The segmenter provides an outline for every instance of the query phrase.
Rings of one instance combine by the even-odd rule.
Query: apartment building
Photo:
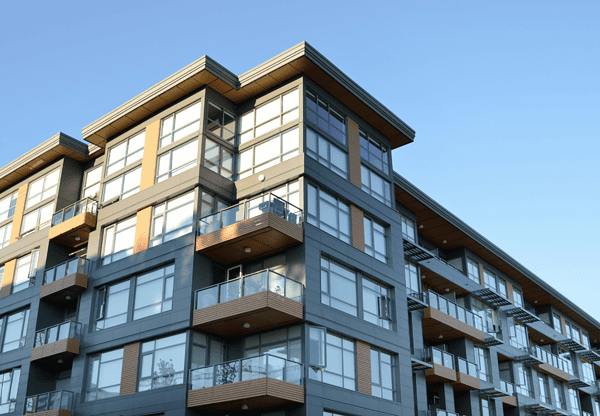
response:
[[[307,43],[302,43],[239,76],[204,56],[81,130],[86,144],[60,132],[0,170],[0,414],[69,415],[220,415],[323,416],[427,415],[510,416],[533,414],[599,416],[600,323],[402,177],[402,166],[392,167],[392,151],[412,143],[416,132]]]

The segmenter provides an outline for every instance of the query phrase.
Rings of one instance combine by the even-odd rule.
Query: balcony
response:
[[[87,243],[89,236],[91,230],[95,229],[97,216],[97,202],[89,198],[87,198],[73,204],[54,214],[49,232],[49,240],[53,241],[68,247],[74,248]]]
[[[455,370],[454,359],[454,355],[433,347],[430,348],[425,350],[426,354],[426,362],[432,363],[432,368],[425,370],[426,382],[430,384],[450,382],[457,382],[457,374]]]
[[[507,299],[503,296],[499,294],[493,289],[487,287],[473,292],[473,294],[481,299],[487,303],[493,306],[498,308],[502,306],[511,305],[512,303]]]
[[[436,409],[435,412],[428,412],[428,415],[441,416],[461,416],[461,415],[455,412],[451,412],[446,410],[438,409]]]
[[[71,416],[72,413],[74,393],[69,391],[61,390],[52,392],[40,394],[33,396],[26,397],[25,412],[26,415],[55,416]]]
[[[71,301],[75,302],[79,294],[87,288],[88,276],[87,277],[88,264],[88,260],[82,257],[78,257],[60,264],[44,271],[44,276],[43,285],[40,290],[40,298],[52,302],[59,302],[63,305]]]
[[[465,337],[477,342],[485,342],[485,333],[482,331],[483,325],[481,317],[432,291],[428,291],[426,297],[430,306],[424,309],[424,316],[422,321],[423,329],[423,336],[425,340],[439,342],[440,339],[448,340],[461,338]]]
[[[196,241],[196,250],[217,262],[224,264],[240,263],[253,258],[272,254],[303,242],[303,210],[272,194],[267,194],[241,203],[200,219],[199,235]]]
[[[302,284],[270,270],[265,270],[196,291],[196,309],[193,316],[193,324],[194,328],[222,336],[235,336],[287,325],[301,321],[303,317],[303,306],[304,288]]]
[[[291,406],[305,403],[303,380],[304,375],[303,364],[288,360],[268,354],[255,357],[237,360],[202,368],[190,370],[190,388],[187,407],[202,411],[203,414],[224,413],[234,412],[239,410],[260,411],[267,411],[273,409],[279,409],[283,406]]]
[[[560,344],[571,351],[576,352],[582,351],[588,349],[584,346],[583,346],[580,340],[576,340],[571,338],[568,338],[568,334],[567,336],[564,340],[560,341]]]
[[[571,375],[573,372],[571,364],[568,360],[557,356],[537,346],[531,346],[526,350],[527,354],[519,357],[516,357],[515,360],[534,366],[539,371],[564,381],[569,382],[571,379]]]
[[[596,361],[600,361],[600,351],[599,351],[595,349],[589,349],[584,351],[579,355],[584,358],[592,362]]]
[[[407,287],[407,305],[409,311],[413,311],[426,308],[428,305],[425,299],[425,295],[421,292],[417,292],[413,291]]]
[[[456,358],[456,367],[457,371],[456,375],[457,379],[455,384],[454,382],[454,391],[476,390],[480,390],[480,382],[478,369],[477,365],[457,356]]]
[[[500,390],[507,395],[502,396],[502,402],[504,406],[514,407],[518,407],[518,402],[516,394],[517,392],[516,386],[512,383],[508,382],[504,380],[500,380]]]
[[[30,361],[39,361],[49,364],[60,364],[64,361],[71,359],[74,356],[79,354],[80,337],[82,328],[82,324],[77,322],[69,321],[53,326],[36,332],[34,347],[31,353],[31,357]]]
[[[503,310],[506,312],[507,316],[512,316],[516,319],[523,323],[527,324],[537,322],[541,320],[539,317],[525,309],[521,306],[517,306],[511,305],[511,307]]]

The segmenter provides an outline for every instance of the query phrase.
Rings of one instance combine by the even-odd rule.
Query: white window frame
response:
[[[151,237],[149,246],[154,247],[163,243],[192,232],[194,223],[194,208],[195,192],[192,191],[153,207]],[[189,209],[189,217],[184,217],[184,221],[177,220],[178,227],[167,229],[167,223],[170,218],[169,215],[173,215],[176,211],[180,210]]]
[[[26,201],[25,210],[55,195],[57,191],[60,178],[60,169],[55,169],[55,170],[32,182],[28,186],[27,197]],[[40,191],[32,195],[31,192],[37,184],[41,183],[41,187]],[[53,181],[54,180],[53,175],[57,176],[56,177],[56,182]],[[52,181],[48,181],[52,176]],[[36,199],[39,195],[40,199]]]
[[[54,202],[40,207],[28,213],[23,216],[22,225],[20,236],[23,237],[32,233],[36,231],[50,226],[54,212]],[[33,216],[37,217],[35,226],[25,229],[26,223],[27,223],[26,219]],[[47,218],[42,218],[42,213],[49,215]],[[40,221],[44,220],[44,222]]]
[[[13,217],[16,207],[18,196],[18,191],[7,196],[0,201],[0,223],[9,219]]]
[[[365,253],[378,260],[387,264],[389,258],[388,255],[387,227],[372,219],[364,215],[363,219],[364,227],[365,249]],[[377,244],[377,239],[383,237],[383,251],[381,251],[381,246]]]
[[[318,162],[343,178],[348,180],[349,174],[349,161],[347,151],[342,149],[325,137],[319,134],[314,130],[308,127],[306,129],[306,154]],[[335,152],[341,157],[334,157]]]
[[[161,121],[159,143],[159,149],[164,147],[170,144],[185,138],[192,134],[198,133],[202,116],[202,110],[201,99],[181,109],[162,119]],[[181,126],[177,126],[178,116],[180,116],[188,110],[190,110],[190,114],[194,115],[192,110],[197,104],[197,112],[198,117],[190,120],[185,124]]]
[[[233,152],[228,149],[216,140],[206,138],[203,155],[203,166],[227,179],[233,180],[234,176],[234,160],[235,156]],[[215,159],[207,160],[206,154],[209,143],[215,144],[209,150],[216,148],[218,149],[218,161]],[[224,162],[230,163],[230,170],[225,166]],[[224,154],[229,156],[226,160]]]
[[[99,165],[92,168],[85,172],[85,177],[83,194],[83,198],[92,197],[99,195],[101,183],[102,179],[103,165]],[[98,175],[98,179],[92,183],[88,183],[90,177],[97,173]]]
[[[12,293],[16,293],[29,287],[33,286],[35,277],[37,273],[37,266],[39,255],[39,250],[33,250],[32,252],[17,259],[14,273],[14,277],[12,285]]]
[[[107,177],[143,159],[146,131],[144,130],[139,132],[109,149],[106,161],[106,172],[105,176]],[[115,155],[115,151],[124,147],[125,151],[123,155],[115,160],[111,160],[111,156]],[[133,144],[135,147],[131,148]]]
[[[9,222],[0,228],[0,249],[4,248],[10,244],[10,239],[12,231],[12,227],[13,223]]]
[[[117,177],[109,181],[104,183],[103,190],[103,201],[101,202],[106,202],[108,200],[117,199],[122,200],[139,192],[141,183],[142,168],[143,167],[139,166],[127,172],[125,172]],[[111,195],[107,199],[107,187],[120,180],[120,189],[119,193],[115,195]],[[126,182],[130,178],[136,182],[134,182],[135,186],[127,189],[124,189]],[[135,176],[139,176],[139,178]]]
[[[129,256],[133,254],[133,250],[135,243],[135,232],[137,217],[133,216],[119,222],[106,227],[104,231],[102,257],[102,266],[107,265],[113,262]],[[113,252],[116,245],[118,233],[119,234],[130,230],[133,229],[133,235],[131,245],[118,252]],[[118,257],[122,252],[126,252],[124,256]],[[107,251],[107,243],[110,243],[110,247]],[[117,230],[122,225],[124,228]]]
[[[172,149],[165,153],[159,155],[157,159],[157,165],[155,182],[158,183],[195,167],[198,163],[198,139],[194,139],[194,140],[184,143]],[[194,157],[184,162],[181,166],[173,167],[173,154],[177,152],[183,152],[187,155],[189,150],[189,155],[193,155],[190,149],[196,152]],[[167,169],[161,173],[161,166],[164,160],[167,165]]]
[[[308,184],[307,201],[308,209],[306,210],[307,214],[307,222],[348,244],[351,244],[352,236],[350,214],[350,206],[344,202],[325,191],[311,184]],[[335,228],[322,219],[323,211],[321,206],[324,203],[329,204],[331,209],[335,210],[336,214],[335,220],[336,224]],[[335,205],[331,202],[335,200]],[[316,198],[313,202],[312,198]]]

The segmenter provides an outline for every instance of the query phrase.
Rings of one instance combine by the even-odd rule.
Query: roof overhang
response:
[[[458,248],[464,246],[499,269],[521,284],[525,298],[530,302],[541,306],[549,304],[555,307],[588,330],[591,340],[600,338],[600,323],[595,319],[526,268],[521,264],[444,208],[403,177],[395,172],[395,197],[398,202],[416,214],[418,225],[424,227],[419,229],[419,233],[435,244],[445,249]]]
[[[359,86],[305,41],[295,46],[239,76],[232,73],[209,57],[204,56],[115,109],[82,129],[82,135],[84,140],[104,148],[108,140],[161,109],[166,107],[192,92],[206,86],[210,87],[236,104],[246,101],[297,75],[305,74],[378,130],[390,140],[393,149],[414,141],[415,132],[381,103]]]

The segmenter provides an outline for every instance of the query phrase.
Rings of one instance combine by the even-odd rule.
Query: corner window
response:
[[[268,139],[238,154],[237,159],[237,180],[242,179],[276,165],[298,155],[299,153],[299,131],[297,127],[281,134]]]
[[[401,217],[402,229],[403,238],[411,242],[416,243],[415,222],[402,215]]]
[[[389,289],[363,277],[362,281],[363,299],[363,319],[371,323],[379,326],[385,329],[391,329],[392,315],[392,307],[391,294]]]
[[[345,119],[343,115],[334,109],[326,102],[311,91],[306,91],[306,116],[309,121],[316,125],[341,143],[347,145],[346,128]]]
[[[8,352],[25,346],[27,328],[29,317],[29,308],[18,312],[7,315],[0,319],[0,328],[5,328],[2,346],[2,352]]]
[[[280,188],[276,189],[271,192],[273,195],[277,196],[295,206],[296,207],[300,207],[299,194],[299,181],[296,181],[288,183]]]
[[[211,133],[224,140],[229,141],[233,139],[235,135],[235,117],[231,114],[220,107],[212,103],[209,103],[208,114],[208,121],[207,130]]]
[[[166,153],[159,156],[158,161],[158,165],[156,183],[161,182],[169,178],[197,166],[198,150],[198,141],[197,139],[182,145]]]
[[[140,360],[138,391],[143,391],[175,385],[183,384],[184,372],[186,337],[186,333],[176,335],[142,343],[142,348]]]
[[[17,368],[6,371],[0,372],[0,414],[13,413],[16,409],[16,403],[18,391],[21,369]]]
[[[357,317],[356,273],[332,261],[325,258],[321,258],[321,302],[326,305],[342,311]]]
[[[17,260],[14,275],[12,293],[15,293],[25,289],[33,285],[35,276],[37,272],[37,266],[39,251],[35,250],[29,254]]]
[[[396,387],[396,369],[392,355],[374,349],[370,349],[371,366],[372,394],[374,396],[389,400],[397,400]]]
[[[60,170],[56,170],[33,182],[29,185],[25,209],[30,207],[55,195],[57,191],[58,180],[60,174]]]
[[[153,210],[151,247],[155,246],[192,232],[193,226],[192,222],[194,205],[194,191],[154,207]]]
[[[565,409],[566,411],[566,405],[564,396],[564,392],[562,384],[555,379],[553,382],[554,386],[553,388],[554,390],[554,397],[556,406],[561,409]]]
[[[356,390],[356,370],[355,366],[356,358],[354,342],[336,335],[326,332],[325,341],[326,366],[321,372],[314,369],[309,370],[309,374],[311,379],[351,390]]]
[[[387,254],[386,231],[385,227],[377,222],[364,216],[365,252],[371,256],[387,264]]]
[[[481,283],[480,277],[480,273],[479,264],[471,259],[467,259],[467,267],[468,275],[469,279],[479,284]]]
[[[106,183],[104,186],[103,202],[117,197],[121,200],[133,195],[139,192],[140,188],[142,168],[140,166]]]
[[[309,365],[313,371],[317,372],[326,367],[326,347],[325,342],[326,332],[326,328],[321,327],[309,326]]]
[[[12,229],[12,222],[4,226],[0,227],[0,249],[1,249],[9,245]]]
[[[136,277],[135,299],[134,303],[133,320],[135,320],[163,312],[171,310],[172,306],[174,273],[174,265],[170,265]]]
[[[0,201],[0,223],[10,218],[14,215],[16,204],[17,202],[18,192],[14,192],[14,193],[6,197]]]
[[[21,236],[24,236],[30,234],[35,231],[42,229],[51,225],[51,222],[54,211],[54,202],[39,208],[25,215],[24,214],[21,230]]]
[[[479,347],[475,347],[476,360],[478,364],[479,374],[479,378],[484,381],[491,381],[490,366],[490,359],[489,350]]]
[[[391,183],[364,165],[361,165],[361,181],[363,190],[374,198],[390,207],[392,206],[391,193]]]
[[[347,153],[339,148],[328,140],[311,129],[307,127],[306,132],[306,152],[308,156],[318,161],[318,162],[343,178],[348,179],[348,157]]]
[[[137,217],[133,217],[110,226],[104,230],[103,246],[102,265],[106,265],[131,255],[133,254],[133,249],[135,241],[135,233]]]
[[[105,286],[96,291],[95,315],[94,330],[106,329],[127,322],[127,316],[129,300],[130,280]]]
[[[159,148],[165,147],[167,145],[183,138],[198,131],[200,126],[201,108],[201,102],[198,102],[169,116],[161,121],[160,145]]]
[[[92,401],[119,396],[120,390],[123,356],[123,348],[94,355],[89,357],[86,382],[85,401]]]
[[[212,195],[201,190],[200,207],[200,219],[212,213],[228,207],[228,204],[216,198]]]
[[[232,179],[233,173],[233,154],[222,146],[211,140],[206,139],[204,153],[204,166],[213,171],[228,179]]]
[[[272,100],[243,115],[240,119],[239,132],[240,130],[240,144],[247,142],[287,123],[297,119],[299,114],[299,90],[296,89]]]
[[[132,137],[113,147],[109,150],[108,157],[106,176],[108,176],[136,162],[137,161],[142,159],[144,150],[145,138],[145,129],[144,131]]]
[[[349,244],[351,243],[350,213],[350,209],[349,205],[335,198],[324,191],[310,184],[308,186],[308,202],[307,217],[308,223],[313,225]]]
[[[84,190],[83,194],[83,198],[92,197],[95,195],[99,194],[100,189],[100,185],[102,174],[102,165],[95,167],[85,173]]]
[[[360,148],[361,158],[366,161],[384,173],[389,175],[389,161],[388,150],[387,148],[370,137],[366,133],[361,130],[360,133]]]

